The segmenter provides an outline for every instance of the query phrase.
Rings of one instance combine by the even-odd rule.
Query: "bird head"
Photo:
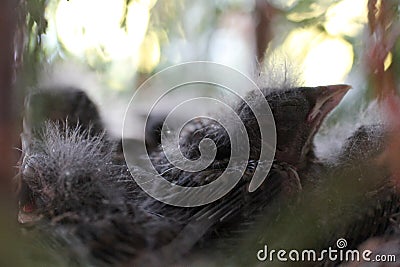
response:
[[[44,126],[41,136],[37,138],[22,133],[23,157],[19,167],[20,171],[19,176],[19,204],[20,208],[19,219],[21,223],[31,222],[44,217],[49,219],[66,214],[83,214],[87,215],[107,206],[118,205],[109,201],[118,202],[121,198],[118,194],[118,189],[112,187],[112,179],[117,179],[122,174],[121,169],[112,164],[113,147],[108,141],[104,139],[104,135],[92,136],[86,131],[78,127],[72,128],[64,127],[57,124],[48,122]]]
[[[79,183],[85,184],[84,179],[94,179],[101,168],[93,165],[97,161],[101,166],[101,161],[110,161],[105,157],[111,157],[105,152],[109,149],[104,137],[104,131],[99,114],[95,105],[83,91],[75,88],[54,88],[54,90],[42,89],[28,95],[25,102],[25,111],[21,139],[23,155],[19,163],[20,169],[17,181],[20,201],[20,221],[30,221],[38,219],[38,214],[48,212],[55,216],[62,211],[56,206],[65,207],[69,205],[59,205],[62,201],[74,196],[66,195],[69,191],[74,192],[71,188],[79,189]],[[69,203],[75,203],[77,199]]]
[[[80,125],[82,130],[86,130],[90,129],[92,135],[100,133],[104,131],[99,113],[96,106],[89,98],[85,92],[79,89],[66,87],[67,88],[41,89],[27,96],[25,103],[25,111],[24,118],[25,122],[32,132],[33,133],[43,128],[45,122],[49,121],[61,123],[65,123],[73,127]]]
[[[306,161],[306,156],[312,153],[313,139],[321,124],[326,117],[339,103],[347,92],[351,87],[347,85],[332,85],[328,86],[308,87],[293,88],[285,90],[276,90],[271,92],[266,89],[262,90],[271,109],[275,121],[277,141],[275,160],[282,162],[286,162],[299,169],[303,167]],[[237,111],[247,129],[251,148],[250,155],[251,160],[259,157],[262,140],[260,134],[258,122],[247,104],[243,103],[238,106]],[[257,100],[250,95],[248,100],[253,101]]]

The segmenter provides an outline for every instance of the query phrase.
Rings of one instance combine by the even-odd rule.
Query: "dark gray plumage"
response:
[[[351,180],[357,194],[364,194],[362,203],[354,203],[359,207],[352,211],[354,215],[352,220],[343,223],[337,230],[336,236],[340,235],[347,238],[349,242],[348,248],[353,249],[357,247],[366,249],[367,245],[373,251],[373,255],[377,255],[380,252],[388,251],[395,249],[398,243],[399,230],[398,215],[400,211],[400,197],[393,174],[384,161],[383,156],[387,147],[389,135],[393,133],[390,127],[380,124],[362,126],[356,130],[346,141],[338,158],[336,169],[349,170],[352,176],[346,176]],[[382,250],[371,244],[381,244]],[[360,244],[366,240],[370,240],[360,245]]]
[[[27,125],[24,125],[33,132],[40,131],[44,127],[44,123],[49,120],[55,122],[62,123],[66,123],[71,127],[82,125],[82,130],[90,129],[90,134],[93,135],[101,134],[105,130],[99,113],[97,107],[89,98],[85,92],[78,88],[66,87],[58,87],[54,88],[38,89],[26,97],[25,108],[25,114],[24,118]]]
[[[125,165],[120,163],[116,154],[117,142],[106,135],[96,106],[83,91],[72,88],[58,88],[54,90],[41,90],[27,97],[24,121],[24,131],[21,136],[23,147],[23,158],[19,164],[20,172],[17,181],[19,185],[20,205],[19,222],[26,226],[33,226],[43,234],[43,239],[47,236],[59,245],[61,250],[65,250],[66,246],[77,262],[93,261],[97,264],[122,262],[137,257],[170,241],[180,228],[179,223],[150,213],[141,208],[139,202],[142,193],[138,189]]]
[[[79,128],[65,128],[50,123],[45,125],[45,131],[40,139],[34,139],[30,145],[24,149],[25,156],[21,166],[21,178],[25,188],[24,196],[20,201],[21,211],[19,217],[21,223],[35,222],[37,226],[64,242],[71,243],[70,249],[79,256],[86,256],[108,263],[114,263],[134,258],[145,252],[156,248],[171,239],[179,228],[177,223],[150,213],[140,208],[138,203],[125,201],[127,193],[124,184],[132,180],[124,165],[115,165],[112,161],[113,149],[110,143],[106,141],[102,135],[93,137]]]
[[[391,228],[393,219],[399,211],[399,197],[389,169],[381,161],[381,155],[385,148],[388,130],[381,125],[362,126],[346,140],[334,164],[311,170],[308,174],[314,178],[304,185],[302,193],[296,201],[284,209],[275,211],[270,209],[268,213],[259,219],[252,229],[241,241],[239,247],[235,250],[258,251],[264,244],[268,244],[269,249],[283,248],[289,250],[296,249],[300,251],[304,249],[313,249],[318,252],[329,247],[336,249],[336,241],[340,238],[346,238],[347,246],[342,250],[355,249],[362,242],[371,237],[383,234]],[[241,264],[248,264],[255,263],[254,254],[249,253],[238,257],[234,254],[230,256]],[[311,266],[336,266],[341,262],[337,260],[330,261],[326,255],[322,261],[307,263]],[[316,175],[313,171],[317,171]]]
[[[112,141],[104,137],[103,133],[89,131],[92,121],[78,118],[77,129],[70,124],[61,126],[53,123],[42,124],[35,132],[40,134],[33,136],[23,135],[25,156],[20,166],[23,192],[21,200],[21,220],[26,222],[38,219],[35,223],[62,240],[74,240],[77,249],[73,251],[79,255],[80,251],[87,251],[86,256],[100,260],[104,263],[114,263],[130,259],[135,263],[152,262],[151,250],[158,249],[154,255],[178,260],[198,242],[205,241],[218,230],[229,224],[239,223],[260,214],[269,203],[282,191],[286,197],[294,196],[301,188],[302,181],[298,174],[315,160],[312,151],[312,140],[323,119],[339,102],[350,87],[343,85],[311,88],[296,88],[273,92],[265,89],[263,92],[272,109],[277,125],[278,149],[273,167],[267,180],[257,191],[251,194],[246,189],[257,163],[260,145],[259,131],[251,111],[242,102],[235,108],[248,130],[252,149],[245,174],[237,186],[225,197],[206,206],[192,209],[188,208],[171,207],[153,200],[140,192],[127,171],[126,166],[114,161],[115,149]],[[152,154],[152,159],[157,169],[169,180],[187,186],[197,186],[213,181],[225,170],[230,154],[230,144],[225,131],[218,125],[200,120],[191,124],[191,131],[186,131],[181,141],[183,154],[189,158],[196,158],[198,154],[198,144],[205,137],[211,138],[218,145],[217,158],[207,169],[199,173],[187,173],[171,166],[161,152]],[[50,120],[59,121],[69,117],[67,109],[61,109],[62,116],[50,117]],[[249,101],[258,101],[249,94]],[[98,116],[88,113],[93,115],[93,122],[98,120]],[[160,262],[167,263],[167,259],[159,258]],[[84,108],[76,114],[86,113]],[[133,174],[146,175],[138,171]]]
[[[241,102],[235,109],[246,126],[249,136],[251,149],[247,167],[245,174],[233,190],[221,199],[204,207],[194,208],[179,208],[166,205],[150,199],[147,205],[150,209],[165,216],[179,217],[190,222],[202,219],[211,219],[209,234],[223,228],[230,224],[239,224],[260,214],[271,201],[283,192],[285,197],[289,198],[297,194],[301,188],[302,179],[298,173],[317,160],[313,154],[313,138],[324,118],[340,101],[350,87],[345,85],[310,88],[304,87],[273,91],[264,88],[263,92],[272,110],[276,124],[277,134],[277,151],[273,166],[268,177],[262,186],[255,193],[249,193],[247,189],[255,168],[257,167],[260,148],[260,134],[256,120],[249,107]],[[203,138],[210,138],[216,143],[217,149],[216,159],[205,171],[195,172],[185,172],[169,163],[162,151],[152,154],[153,164],[165,179],[184,186],[197,186],[209,183],[218,178],[225,170],[230,154],[230,144],[228,134],[220,125],[210,121],[197,119],[190,126],[190,131],[184,131],[180,141],[180,148],[183,154],[190,159],[196,159],[199,155],[198,145]],[[254,102],[258,101],[250,94],[247,99]]]

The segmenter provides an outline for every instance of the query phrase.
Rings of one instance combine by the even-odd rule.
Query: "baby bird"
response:
[[[353,179],[357,184],[357,190],[366,195],[364,201],[358,204],[359,209],[353,213],[357,215],[354,221],[347,222],[347,227],[343,227],[340,234],[348,239],[349,248],[355,248],[364,242],[358,249],[369,249],[373,251],[373,256],[392,250],[392,254],[398,255],[394,252],[399,243],[399,227],[398,216],[400,209],[400,196],[393,176],[383,159],[384,151],[388,144],[388,136],[391,130],[387,126],[380,124],[361,126],[352,136],[348,138],[340,154],[337,167],[344,166],[344,168],[354,170],[353,173],[358,179],[357,183],[353,177]],[[352,266],[356,266],[355,261]]]
[[[65,88],[67,89],[45,90],[32,94],[27,98],[24,122],[24,131],[21,136],[23,147],[23,156],[19,165],[20,172],[18,176],[20,208],[18,219],[23,226],[31,226],[52,239],[51,244],[57,243],[62,251],[66,249],[77,263],[88,264],[87,260],[92,264],[114,264],[137,258],[171,240],[180,228],[179,223],[150,213],[141,208],[139,200],[141,194],[126,167],[115,160],[116,142],[110,139],[106,134],[96,107],[82,90]],[[135,194],[139,199],[132,199]],[[127,202],[128,189],[130,197]]]
[[[316,159],[313,153],[313,138],[327,114],[338,104],[350,87],[346,85],[334,85],[330,86],[293,88],[285,90],[272,90],[264,89],[263,93],[271,108],[276,125],[277,139],[276,153],[273,166],[267,178],[261,187],[253,193],[249,193],[247,189],[255,168],[257,167],[261,144],[260,132],[255,116],[249,107],[243,102],[237,105],[236,112],[244,123],[248,133],[251,148],[246,171],[241,179],[232,191],[216,202],[197,208],[179,208],[170,206],[151,199],[145,204],[146,208],[167,217],[180,218],[196,225],[199,221],[210,221],[204,235],[208,237],[211,232],[216,233],[219,229],[226,228],[227,224],[237,224],[248,220],[261,213],[267,205],[283,190],[285,196],[289,197],[300,190],[303,177],[299,177],[299,173],[313,163]],[[169,163],[162,151],[151,155],[155,167],[165,179],[184,186],[198,186],[206,184],[215,180],[225,171],[230,154],[230,143],[228,134],[219,124],[202,120],[197,120],[190,124],[190,131],[183,132],[180,142],[181,153],[190,159],[196,159],[199,155],[198,145],[203,138],[211,138],[217,146],[217,154],[216,159],[207,169],[197,172],[187,172],[175,167]],[[250,93],[247,100],[257,102],[256,98]]]
[[[399,196],[390,171],[380,159],[387,143],[388,132],[382,124],[362,126],[353,133],[345,142],[338,156],[336,164],[333,167],[332,178],[339,192],[328,197],[339,199],[346,199],[346,194],[353,194],[349,199],[341,201],[343,214],[342,219],[342,224],[336,231],[336,235],[347,238],[349,248],[354,248],[369,237],[383,234],[389,225],[392,216],[399,208]]]
[[[346,93],[351,87],[347,85],[332,85],[334,86],[306,87],[294,88],[283,90],[279,90],[263,89],[262,91],[272,111],[276,127],[276,131],[277,141],[275,159],[278,162],[284,162],[294,167],[297,171],[303,169],[315,159],[313,151],[313,139],[321,124],[330,111],[336,107]],[[220,166],[224,161],[229,160],[231,147],[228,133],[220,124],[201,119],[197,119],[189,125],[190,131],[183,131],[180,141],[180,149],[183,155],[190,159],[196,159],[200,156],[199,145],[204,138],[208,138],[214,141],[217,147],[216,161]],[[259,159],[261,144],[262,140],[258,123],[250,107],[243,101],[237,105],[235,110],[243,122],[249,135],[250,149],[249,161],[256,161]],[[152,159],[156,168],[159,168],[160,173],[172,167],[168,163],[162,151],[152,154]],[[246,100],[256,105],[258,101],[251,92]],[[166,173],[163,178],[178,177],[175,175],[169,175]],[[174,182],[181,183],[175,179]],[[180,180],[185,176],[181,176]]]
[[[61,123],[67,123],[70,127],[75,127],[79,125],[83,125],[82,130],[90,128],[90,134],[94,136],[95,135],[100,134],[105,130],[99,113],[97,107],[89,98],[85,92],[80,89],[71,87],[61,87],[59,88],[54,88],[40,89],[27,96],[25,103],[25,123],[30,124],[25,126],[34,132],[40,131],[40,129],[44,127],[44,123],[48,120]]]
[[[34,223],[37,229],[41,229],[46,235],[50,235],[59,243],[63,244],[79,259],[88,259],[92,262],[112,264],[134,259],[172,239],[180,228],[173,220],[160,217],[143,210],[138,203],[126,201],[127,194],[124,181],[132,181],[124,166],[113,164],[112,159],[114,151],[110,143],[105,140],[103,135],[91,136],[87,131],[80,128],[70,128],[51,123],[46,123],[43,134],[39,139],[34,138],[24,149],[25,156],[21,165],[21,178],[24,184],[23,196],[20,201],[20,209],[19,219],[20,223],[27,225]]]

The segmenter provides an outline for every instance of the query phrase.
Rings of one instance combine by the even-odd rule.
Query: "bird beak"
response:
[[[347,85],[330,85],[328,86],[321,86],[310,89],[312,90],[307,90],[306,94],[309,101],[314,104],[312,108],[307,117],[306,123],[308,124],[310,131],[307,139],[301,150],[300,159],[304,159],[309,151],[310,149],[310,145],[315,134],[318,130],[320,126],[325,118],[340,102],[351,86]],[[299,161],[302,162],[302,160]]]
[[[22,169],[26,160],[26,157],[29,156],[32,142],[32,134],[31,127],[25,117],[23,120],[23,131],[21,134],[22,153],[20,161],[21,166],[20,167],[19,173],[16,177],[16,183],[18,184],[16,194],[19,200],[18,222],[21,224],[27,224],[32,223],[39,220],[41,217],[33,213],[34,206],[29,199],[30,197],[30,191],[27,186],[22,179]]]
[[[342,84],[340,85],[336,85],[322,86],[316,87],[311,97],[315,99],[315,104],[307,118],[307,122],[311,124],[317,124],[323,120],[329,112],[333,110],[340,102],[344,96],[351,87],[352,86]]]

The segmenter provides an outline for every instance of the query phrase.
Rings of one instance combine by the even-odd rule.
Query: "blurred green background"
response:
[[[257,26],[262,26],[268,44],[264,51],[270,54],[278,51],[294,61],[302,72],[302,78],[307,85],[344,82],[351,71],[355,69],[363,49],[363,36],[367,20],[367,0],[315,1],[304,0],[292,1],[275,0],[269,1],[234,0],[201,1],[197,0],[189,1],[177,0],[167,1],[145,0],[54,0],[48,1],[34,0],[29,2],[32,20],[33,18],[31,41],[40,38],[42,43],[41,59],[47,63],[54,64],[71,60],[93,69],[110,90],[123,91],[131,91],[147,76],[174,64],[196,60],[209,60],[228,65],[250,75],[254,70],[256,61],[261,59],[257,54],[259,39]],[[35,18],[33,13],[42,13],[43,17]],[[268,22],[261,25],[266,16]],[[390,55],[387,59],[388,66],[391,61]]]
[[[87,91],[100,107],[110,130],[119,136],[126,105],[135,89],[153,74],[172,65],[190,61],[203,60],[221,63],[234,68],[257,80],[260,72],[265,71],[260,80],[276,80],[276,76],[283,76],[284,69],[289,66],[303,85],[311,86],[342,83],[351,84],[354,89],[345,98],[341,108],[345,111],[361,107],[372,98],[370,82],[365,64],[365,56],[368,52],[368,0],[311,1],[307,0],[219,0],[215,1],[153,0],[32,0],[27,2],[27,22],[29,35],[24,64],[26,71],[24,83],[30,86],[55,83],[78,85]],[[385,69],[391,66],[396,55],[389,51],[384,60]],[[396,1],[389,1],[397,8]]]

